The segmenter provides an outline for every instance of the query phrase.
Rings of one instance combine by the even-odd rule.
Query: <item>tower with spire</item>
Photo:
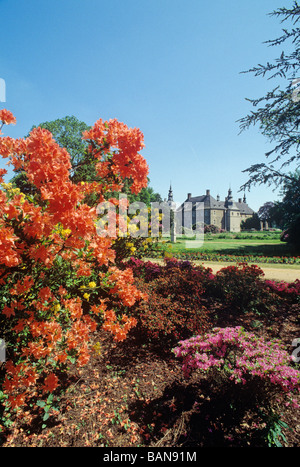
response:
[[[176,220],[175,212],[176,210],[176,204],[173,199],[173,192],[171,184],[171,182],[170,181],[170,186],[168,194],[168,199],[167,203],[170,208],[170,230],[171,242],[176,242],[176,224],[175,226]]]
[[[173,193],[171,184],[170,182],[170,186],[168,194],[168,203],[173,203]]]

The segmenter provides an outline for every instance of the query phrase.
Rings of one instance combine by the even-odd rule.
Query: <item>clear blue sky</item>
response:
[[[5,127],[5,134],[14,137],[24,137],[33,125],[71,115],[89,124],[93,124],[100,117],[104,119],[116,118],[132,127],[139,127],[144,134],[146,147],[142,152],[150,167],[150,185],[166,198],[171,179],[175,201],[184,202],[188,191],[197,196],[210,189],[213,196],[220,195],[224,200],[230,184],[235,199],[244,195],[237,192],[247,176],[241,172],[255,162],[263,162],[270,144],[255,128],[239,135],[238,119],[249,113],[251,106],[245,99],[259,97],[275,86],[273,82],[240,72],[278,56],[282,49],[268,47],[262,42],[278,37],[282,27],[278,19],[269,17],[268,13],[282,6],[292,6],[292,1],[268,0],[216,0],[212,2],[200,0],[32,0],[0,0],[1,33],[0,76],[6,83],[6,102],[0,102],[0,108],[10,109],[17,118],[17,126]],[[266,201],[277,199],[271,188],[255,187],[247,195],[248,204],[256,211]],[[4,162],[0,160],[0,167],[5,167]]]

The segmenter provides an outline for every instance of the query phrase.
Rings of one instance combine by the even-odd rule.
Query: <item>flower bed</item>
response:
[[[182,252],[180,253],[174,253],[173,256],[178,259],[185,260],[216,261],[214,262],[236,262],[234,263],[243,262],[252,263],[283,264],[300,264],[300,256],[282,257],[272,257],[257,255],[232,255],[216,253],[187,252]],[[161,253],[156,253],[156,257],[160,257]]]

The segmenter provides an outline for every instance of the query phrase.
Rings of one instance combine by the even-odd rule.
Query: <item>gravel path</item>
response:
[[[277,280],[282,281],[289,282],[293,282],[297,279],[300,280],[300,268],[296,269],[280,268],[280,266],[276,267],[266,267],[258,264],[259,267],[264,271],[265,275],[265,279]],[[207,262],[195,261],[195,264],[202,264],[206,267],[210,267],[214,273],[215,273],[222,268],[230,264],[231,263],[223,264],[215,263],[211,262]]]

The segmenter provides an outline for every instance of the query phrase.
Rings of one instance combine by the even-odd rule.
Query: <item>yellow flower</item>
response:
[[[135,247],[131,247],[130,250],[133,254],[136,250],[136,248]]]
[[[90,294],[86,293],[82,296],[88,301],[89,301]]]
[[[71,232],[71,230],[69,229],[62,229],[61,232],[62,237],[64,237],[68,236]]]
[[[12,183],[2,183],[1,185],[4,189],[8,190],[11,189],[12,185]]]
[[[95,288],[96,287],[96,283],[92,281],[93,282],[89,282],[89,284],[88,284],[90,288]]]
[[[54,313],[55,314],[56,314],[60,311],[61,307],[59,303],[56,304],[52,306],[52,310]]]
[[[97,355],[101,355],[101,346],[100,342],[96,342],[93,346],[92,349],[93,347],[93,349]]]
[[[135,224],[132,224],[128,225],[128,232],[129,234],[133,233],[132,234],[136,233],[139,229],[137,225]]]

